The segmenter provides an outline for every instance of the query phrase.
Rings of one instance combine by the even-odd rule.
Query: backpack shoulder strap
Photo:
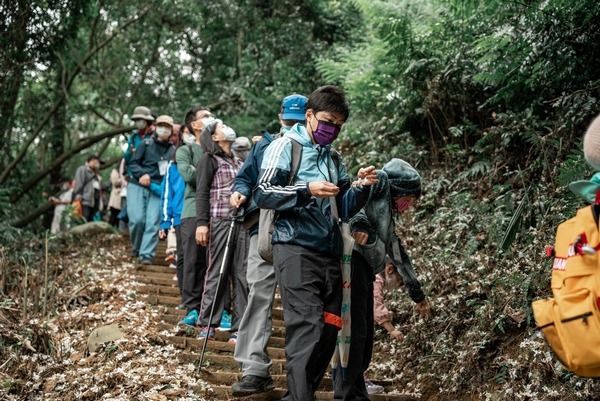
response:
[[[341,161],[342,156],[341,155],[337,150],[332,148],[331,151],[331,157],[333,162],[335,166],[337,171],[339,171],[339,169]]]
[[[300,167],[302,156],[303,149],[301,144],[295,140],[291,139],[292,148],[291,159],[291,165],[289,179],[289,185],[293,184]]]

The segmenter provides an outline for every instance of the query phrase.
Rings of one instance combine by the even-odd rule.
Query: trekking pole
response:
[[[220,267],[217,285],[210,312],[209,316],[208,325],[208,330],[205,337],[201,353],[200,360],[197,370],[198,373],[201,370],[206,349],[208,341],[208,338],[216,304],[219,296],[219,292],[222,278],[224,274],[225,268],[229,254],[229,249],[231,244],[231,240],[237,219],[240,218],[243,210],[242,208],[238,208],[235,212],[233,217],[232,217],[227,237],[225,249],[222,262]]]

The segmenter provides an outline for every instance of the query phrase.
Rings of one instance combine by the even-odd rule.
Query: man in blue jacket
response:
[[[271,312],[276,285],[275,271],[271,263],[261,258],[258,252],[258,222],[257,218],[259,210],[251,196],[253,190],[257,183],[264,152],[268,145],[275,139],[266,131],[262,140],[255,145],[236,178],[231,199],[232,206],[239,207],[247,204],[246,225],[252,224],[249,228],[250,240],[247,269],[247,281],[249,290],[247,306],[238,331],[238,338],[234,354],[236,361],[242,365],[243,376],[241,380],[232,386],[233,396],[244,396],[272,390],[274,386],[270,373],[271,360],[267,353],[267,345],[270,338],[272,327],[272,319]],[[281,131],[274,137],[278,138],[283,135],[297,123],[304,124],[307,99],[304,95],[293,94],[283,99],[279,116]],[[247,221],[256,220],[254,224]]]
[[[185,183],[179,173],[176,162],[171,160],[168,165],[166,174],[162,182],[161,191],[161,218],[159,236],[160,239],[167,239],[167,259],[175,256],[169,248],[169,230],[174,229],[176,238],[180,239],[180,233],[181,217],[183,206]],[[176,240],[176,267],[177,281],[180,291],[180,296],[182,291],[183,267],[183,258],[182,245],[180,240]]]
[[[168,164],[175,154],[175,148],[169,141],[172,132],[173,120],[170,116],[160,116],[156,121],[156,135],[150,137],[146,136],[136,151],[133,159],[127,168],[129,177],[127,211],[129,218],[130,237],[134,256],[139,256],[141,264],[151,264],[155,254],[156,246],[158,242],[158,234],[160,219],[160,185],[162,178],[166,173]]]
[[[342,291],[341,272],[342,240],[338,217],[347,220],[363,207],[369,197],[369,187],[377,181],[374,167],[360,168],[358,176],[362,185],[352,185],[342,163],[335,163],[331,156],[330,145],[337,137],[349,114],[349,107],[342,90],[334,86],[326,86],[316,89],[309,97],[306,113],[306,125],[296,124],[282,137],[272,142],[265,152],[258,186],[253,193],[258,207],[277,211],[272,238],[274,265],[282,297],[286,335],[286,362],[288,391],[283,400],[305,401],[314,399],[314,395],[328,366],[336,345],[337,332],[341,327],[341,311]],[[302,155],[296,177],[290,177],[293,141],[302,145]]]

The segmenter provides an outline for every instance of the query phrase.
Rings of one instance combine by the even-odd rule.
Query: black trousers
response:
[[[97,208],[84,205],[83,205],[82,209],[84,219],[88,222],[92,222],[94,216],[98,210]]]
[[[204,280],[207,268],[207,256],[206,247],[202,247],[197,244],[195,239],[196,223],[196,218],[186,218],[181,220],[180,231],[181,242],[183,247],[183,268],[181,281],[182,303],[188,312],[195,308],[199,313],[202,300],[202,296],[204,288]]]
[[[314,401],[314,395],[328,366],[336,346],[337,333],[341,325],[342,282],[341,278],[340,259],[315,252],[300,246],[285,244],[275,244],[273,249],[274,265],[281,294],[284,312],[284,323],[286,331],[285,349],[286,353],[287,384],[288,390],[282,401]]]
[[[110,209],[109,224],[114,227],[118,227],[119,219],[118,221],[118,216],[120,212],[120,210],[110,206],[109,211]]]
[[[353,251],[351,266],[352,270],[351,279],[351,302],[350,306],[351,322],[351,339],[348,366],[343,375],[336,374],[334,380],[334,400],[355,401],[353,400],[369,401],[369,399],[364,380],[364,374],[370,363],[372,356],[374,333],[374,316],[373,285],[374,277],[372,269],[359,253]]]
[[[181,233],[181,226],[175,226],[176,242],[176,257],[177,255],[176,264],[176,272],[177,282],[180,293],[180,297],[182,297],[183,279],[184,254]]]

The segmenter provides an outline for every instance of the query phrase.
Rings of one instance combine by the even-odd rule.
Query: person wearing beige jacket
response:
[[[117,168],[113,168],[111,172],[110,179],[112,186],[108,205],[110,214],[109,223],[114,227],[118,227],[119,223],[118,216],[122,207],[121,202],[121,190],[123,186],[123,181],[121,176]]]

